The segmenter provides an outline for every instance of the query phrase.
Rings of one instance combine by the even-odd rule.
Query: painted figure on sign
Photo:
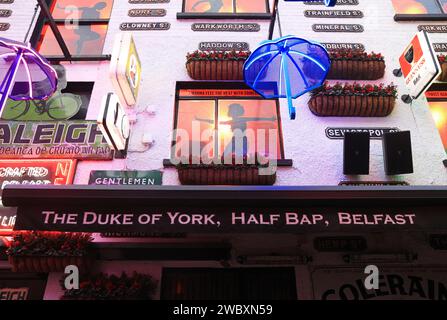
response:
[[[219,125],[231,125],[232,137],[231,142],[226,146],[224,152],[224,156],[227,156],[233,154],[239,155],[236,149],[237,144],[236,141],[237,137],[236,132],[239,132],[243,134],[242,149],[242,156],[247,155],[249,147],[248,144],[248,139],[246,133],[248,122],[261,121],[275,121],[278,119],[275,117],[264,118],[262,117],[244,117],[245,111],[244,107],[238,103],[234,103],[230,105],[229,104],[227,116],[232,120],[224,121],[220,121]],[[214,124],[214,120],[205,119],[201,119],[196,117],[196,120],[210,124]]]
[[[75,10],[81,13],[79,19],[97,20],[101,18],[101,11],[107,7],[107,2],[97,2],[94,6],[90,7],[78,7],[74,6],[64,7],[57,5],[58,9],[66,10],[71,11]],[[85,25],[75,28],[74,33],[78,35],[79,39],[76,43],[76,54],[78,55],[82,53],[82,49],[85,42],[98,40],[101,37],[100,34],[92,30],[90,25]]]
[[[208,10],[207,10],[203,12],[210,13],[216,13],[220,11],[224,5],[223,0],[199,0],[192,6],[192,10],[195,11],[196,7],[201,4],[204,3],[208,3],[210,7]]]

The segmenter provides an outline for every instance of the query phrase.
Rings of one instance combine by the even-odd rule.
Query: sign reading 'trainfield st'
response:
[[[7,185],[11,184],[16,185],[47,185],[51,184],[60,185],[66,185],[72,183],[75,171],[76,164],[76,160],[54,160],[47,159],[43,160],[0,160],[0,189],[3,189]]]
[[[37,159],[41,158],[50,159],[92,159],[111,160],[113,156],[113,152],[98,127],[96,121],[66,121],[62,122],[0,122],[0,159]]]

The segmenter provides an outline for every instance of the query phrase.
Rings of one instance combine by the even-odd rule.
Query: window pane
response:
[[[198,100],[189,100],[191,101],[180,100],[178,103],[177,126],[176,139],[176,157],[184,157],[192,154],[192,142],[199,143],[201,152],[206,146],[210,146],[206,155],[211,158],[214,156],[214,139],[211,130],[214,130],[215,126],[215,100],[209,100],[204,101]],[[210,134],[206,136],[204,132],[209,129]],[[198,134],[192,135],[200,131],[200,137]],[[199,129],[193,130],[194,127]]]
[[[277,159],[281,159],[281,151],[279,133],[279,122],[275,100],[219,100],[219,125],[218,129],[219,139],[219,151],[220,155],[226,155],[234,153],[238,156],[259,154]],[[246,134],[242,136],[242,141],[238,141],[242,149],[243,155],[239,154],[238,145],[234,143],[237,136],[238,129]],[[274,139],[271,144],[270,139]]]
[[[185,0],[185,8],[184,12],[195,13],[233,13],[233,0]]]
[[[435,0],[392,0],[396,13],[401,14],[433,14],[442,13],[438,5]]]
[[[69,50],[72,55],[101,55],[107,30],[107,24],[94,25],[80,25],[76,28],[66,28],[65,25],[58,25],[59,30]],[[48,25],[43,28],[41,37],[41,41],[38,47],[39,52],[44,55],[62,55],[62,52],[57,42],[51,29],[50,29]]]
[[[446,13],[447,15],[447,0],[439,0],[445,14]]]
[[[65,18],[74,19],[109,19],[113,3],[113,0],[55,0],[51,8],[53,19],[67,19]]]
[[[265,13],[267,12],[266,1],[264,0],[236,0],[236,12],[239,13]]]
[[[447,102],[430,102],[430,108],[437,127],[440,133],[442,141],[444,145],[446,151],[447,153]]]

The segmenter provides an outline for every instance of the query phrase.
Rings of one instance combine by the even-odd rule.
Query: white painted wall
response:
[[[182,9],[182,0],[176,0],[163,4],[137,5],[115,0],[104,50],[105,55],[111,52],[115,34],[120,32],[119,25],[123,22],[171,22],[171,29],[167,31],[138,31],[132,32],[139,50],[143,68],[141,92],[135,109],[138,121],[132,128],[131,148],[127,159],[103,162],[83,161],[79,163],[75,180],[75,184],[86,184],[91,170],[112,169],[133,169],[137,170],[160,169],[164,171],[164,185],[175,185],[179,183],[175,169],[163,169],[162,160],[169,157],[170,140],[172,135],[175,81],[190,81],[184,66],[186,53],[197,49],[200,41],[244,41],[250,43],[251,50],[268,37],[269,22],[264,20],[254,21],[261,25],[261,31],[253,33],[237,32],[193,32],[190,25],[195,22],[210,22],[205,20],[177,20],[176,15]],[[399,101],[393,114],[386,118],[323,118],[314,116],[307,107],[308,96],[304,96],[295,102],[297,109],[297,120],[289,121],[285,100],[281,103],[285,155],[294,161],[294,168],[279,168],[277,185],[337,185],[340,181],[350,179],[342,174],[342,141],[327,140],[325,132],[326,127],[395,127],[412,132],[415,174],[388,178],[384,173],[381,141],[373,141],[371,149],[371,175],[358,178],[362,180],[404,180],[414,185],[447,185],[447,171],[442,163],[446,156],[437,130],[425,100],[415,101],[411,107]],[[337,8],[363,10],[365,17],[361,19],[325,19],[305,18],[303,11],[307,9],[324,9],[324,6],[309,6],[299,2],[280,2],[280,11],[283,35],[291,34],[321,42],[360,42],[365,44],[367,50],[384,53],[387,63],[386,78],[377,82],[398,83],[400,95],[406,93],[402,78],[395,78],[391,71],[398,66],[398,57],[417,31],[417,24],[431,24],[426,22],[398,23],[393,21],[394,11],[390,0],[360,1],[360,6],[341,6]],[[113,89],[108,77],[108,62],[66,65],[68,78],[72,81],[96,81],[87,117],[92,120],[96,119],[102,96]],[[1,6],[13,9],[13,17],[4,19],[11,23],[11,29],[1,35],[19,40],[23,38],[34,10],[35,0],[16,0],[14,4]],[[358,34],[340,33],[314,33],[311,27],[313,23],[361,23],[366,31]],[[131,8],[164,8],[168,11],[165,17],[133,18],[126,15]],[[144,132],[151,132],[156,144],[148,150],[140,143]],[[445,34],[431,34],[434,42],[445,41]],[[156,112],[154,116],[143,111],[148,107]],[[248,22],[233,20],[225,20],[217,22]]]

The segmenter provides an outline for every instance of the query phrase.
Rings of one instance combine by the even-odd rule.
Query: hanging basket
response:
[[[391,114],[394,109],[396,98],[389,96],[365,96],[343,95],[338,96],[328,95],[322,95],[311,98],[308,105],[313,114],[320,116],[334,116],[357,117],[385,117]]]
[[[336,80],[376,80],[380,79],[384,77],[385,71],[386,66],[384,61],[375,61],[377,60],[366,61],[347,59],[345,60],[336,60],[332,61],[330,70],[327,79]]]
[[[66,266],[73,265],[77,266],[81,272],[86,272],[92,267],[94,260],[92,257],[82,256],[62,256],[9,256],[8,260],[12,267],[12,272],[38,273],[61,272],[65,271]]]

